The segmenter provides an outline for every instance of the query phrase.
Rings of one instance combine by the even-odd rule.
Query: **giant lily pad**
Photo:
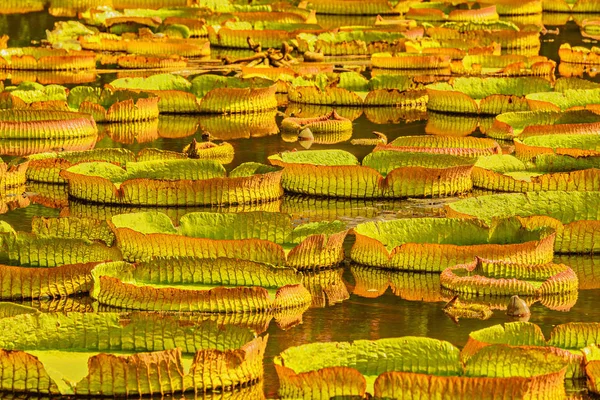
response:
[[[374,152],[367,156],[360,166],[356,157],[349,153],[339,150],[321,150],[315,151],[291,152],[270,156],[269,160],[272,164],[284,167],[282,185],[286,191],[305,194],[335,197],[368,198],[386,197],[391,198],[441,196],[456,194],[470,190],[472,184],[470,176],[474,160],[450,155],[385,151]]]
[[[103,203],[164,206],[191,206],[196,205],[256,203],[278,199],[283,193],[280,182],[282,173],[276,168],[254,163],[244,163],[227,174],[223,166],[215,160],[176,159],[160,161],[128,162],[124,168],[106,162],[90,163],[80,163],[60,172],[60,176],[69,183],[69,195],[78,199]]]
[[[87,114],[61,111],[41,110],[0,110],[0,138],[5,139],[70,139],[88,137],[95,137],[97,134],[97,128],[95,123],[91,116]]]
[[[127,162],[135,162],[187,159],[189,158],[214,160],[224,164],[231,162],[233,157],[233,145],[224,142],[218,145],[211,142],[193,143],[193,149],[188,145],[182,153],[150,148],[143,149],[136,155],[128,150],[117,148],[102,148],[86,151],[76,152],[42,153],[29,156],[29,166],[26,174],[28,180],[32,181],[50,183],[68,183],[65,179],[60,176],[60,172],[69,168],[78,163],[95,161],[108,162],[118,165],[125,166]]]
[[[469,137],[439,136],[401,136],[390,143],[386,145],[378,145],[373,151],[383,151],[418,152],[438,154],[447,154],[465,157],[478,157],[484,155],[500,154],[501,150],[500,146],[494,140],[488,139]]]
[[[451,39],[474,40],[479,41],[481,45],[488,45],[492,43],[499,43],[503,49],[530,49],[538,50],[540,46],[539,28],[530,29],[527,27],[520,29],[515,25],[509,22],[503,21],[486,21],[474,22],[470,21],[468,22],[448,22],[439,27],[431,27],[427,29],[427,35],[432,38],[438,40]]]
[[[473,114],[498,114],[511,111],[528,111],[529,107],[525,98],[527,94],[547,91],[551,91],[551,84],[546,79],[535,77],[522,77],[520,78],[455,78],[452,83],[437,83],[427,86],[427,92],[429,96],[428,109],[436,111]]]
[[[600,107],[600,89],[568,89],[562,92],[531,93],[526,96],[527,101],[531,110],[536,111],[563,111],[571,109],[588,108]]]
[[[469,75],[478,75],[503,77],[520,76],[531,76],[548,77],[553,78],[556,67],[556,62],[545,57],[541,56],[524,56],[513,54],[506,54],[504,55],[467,55],[462,60],[452,63],[452,71],[454,74]]]
[[[460,361],[459,350],[448,342],[427,338],[404,337],[369,341],[315,343],[289,348],[275,358],[275,365],[280,381],[279,395],[284,399],[311,396],[329,398],[341,395],[363,397],[370,392],[377,398],[397,398],[403,396],[430,398],[454,398],[464,396],[466,392],[477,398],[493,397],[498,394],[498,388],[510,388],[512,398],[527,398],[538,395],[545,397],[564,396],[563,382],[566,369],[566,360],[561,356],[547,353],[539,349],[523,349],[504,346],[489,346],[476,353],[464,366]]]
[[[0,50],[0,69],[18,70],[22,69],[29,70],[80,70],[93,69],[97,66],[94,52],[82,52],[50,49],[29,47],[24,48],[12,48]]]
[[[547,134],[572,133],[570,134],[596,132],[600,126],[600,116],[595,112],[584,110],[562,112],[558,111],[537,111],[511,112],[498,115],[495,119],[491,128],[486,131],[486,135],[497,139],[510,140],[521,136],[523,137]]]
[[[496,220],[489,227],[481,221],[468,219],[409,218],[389,221],[382,221],[361,223],[354,228],[356,239],[350,254],[353,261],[364,265],[394,269],[419,271],[440,272],[453,265],[469,262],[476,256],[529,264],[542,264],[552,261],[555,232],[550,227],[529,228],[525,221],[514,219]]]
[[[478,160],[473,169],[473,186],[491,190],[510,192],[524,192],[550,190],[578,191],[585,190],[600,190],[600,157],[574,157],[566,155],[543,154],[536,157],[530,162],[524,162],[513,156],[507,155],[498,155],[482,157]]]
[[[23,162],[16,164],[12,162],[8,164],[0,160],[0,193],[4,193],[10,188],[18,187],[24,185],[26,180],[26,173],[28,169],[29,162]]]
[[[180,219],[178,228],[174,227],[170,219],[165,214],[148,212],[119,215],[112,218],[112,222],[119,246],[124,253],[125,259],[133,262],[148,260],[155,256],[194,256],[202,258],[227,257],[236,258],[275,265],[284,265],[298,269],[334,266],[343,260],[344,254],[342,245],[347,232],[344,224],[339,221],[302,224],[293,229],[291,218],[288,214],[261,211],[233,214],[203,212],[186,214]]]
[[[233,77],[225,77],[214,75],[200,75],[191,81],[179,76],[168,74],[160,74],[144,78],[121,78],[110,83],[111,87],[115,89],[141,90],[157,94],[160,98],[159,107],[160,112],[181,113],[244,113],[266,111],[277,107],[277,100],[275,96],[276,86],[273,82],[260,80],[244,80]]]
[[[92,272],[94,283],[91,295],[101,303],[113,306],[141,310],[209,312],[231,313],[242,312],[263,312],[309,305],[312,299],[310,294],[302,284],[301,279],[293,269],[271,267],[264,264],[228,258],[202,259],[190,257],[156,258],[151,261],[132,264],[122,262],[99,264]]]
[[[44,313],[25,307],[11,313],[15,305],[1,304],[5,316],[0,319],[3,335],[0,344],[0,362],[6,372],[0,389],[15,392],[25,392],[56,396],[63,395],[90,395],[131,396],[225,389],[256,381],[263,376],[263,357],[267,339],[257,336],[249,329],[231,326],[220,327],[215,323],[195,317],[162,316],[155,314],[131,313]],[[103,340],[108,333],[117,340]],[[147,340],[159,337],[163,340]]]
[[[2,230],[0,234],[0,262],[9,265],[15,265],[27,267],[45,267],[50,268],[62,265],[96,262],[110,260],[121,260],[121,254],[118,248],[108,247],[105,244],[85,239],[79,239],[65,238],[49,235],[21,232],[16,232],[4,221],[1,226]]]
[[[532,296],[551,295],[576,292],[578,288],[578,279],[574,271],[566,265],[553,263],[537,265],[529,265],[509,262],[488,260],[478,257],[473,262],[450,267],[444,270],[440,277],[440,283],[442,287],[453,292],[478,295],[507,296],[517,295],[522,296]]]
[[[392,69],[441,69],[450,67],[451,57],[446,55],[400,53],[393,55],[389,53],[377,53],[372,55],[371,60],[373,68]]]
[[[600,327],[598,323],[570,323],[558,325],[553,328],[549,340],[546,340],[539,326],[528,322],[512,322],[501,325],[496,325],[476,331],[470,333],[467,343],[460,355],[465,359],[477,354],[482,348],[492,345],[505,344],[530,349],[541,347],[548,353],[553,353],[564,357],[569,361],[566,376],[570,378],[585,378],[584,359],[582,351],[585,347],[599,342]]]
[[[589,130],[580,134],[579,132],[572,134],[568,132],[552,134],[529,136],[514,140],[516,156],[523,160],[531,160],[543,155],[552,159],[551,155],[566,156],[570,156],[576,159],[579,158],[595,160],[600,154],[600,136],[594,130]],[[564,156],[557,159],[566,160]]]
[[[303,77],[296,78],[288,83],[288,99],[292,102],[305,104],[359,106],[391,106],[407,108],[424,108],[427,100],[423,90],[415,90],[415,84],[409,77],[381,75],[368,80],[356,72],[346,72],[333,77],[322,74],[317,74],[314,79],[308,80]]]
[[[591,205],[600,201],[600,192],[585,192],[542,191],[519,194],[504,194],[480,196],[475,198],[465,199],[445,206],[450,217],[472,217],[490,222],[495,218],[514,216],[531,217],[529,221],[534,225],[541,226],[545,225],[553,227],[556,231],[555,251],[559,253],[587,253],[600,251],[600,244],[597,238],[597,234],[600,227],[598,208]]]
[[[135,92],[124,90],[114,92],[108,89],[102,90],[97,90],[88,86],[79,86],[70,90],[68,98],[69,106],[82,112],[90,114],[93,116],[96,122],[127,122],[154,119],[158,118],[159,111],[158,106],[159,99],[156,95],[145,92]]]
[[[404,51],[405,33],[392,31],[388,32],[382,31],[355,30],[351,31],[327,32],[318,34],[304,33],[297,34],[298,49],[302,52],[320,50],[326,55],[338,56],[351,55],[368,55],[383,52],[389,52],[394,53]]]

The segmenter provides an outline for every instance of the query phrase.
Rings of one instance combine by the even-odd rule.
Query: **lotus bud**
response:
[[[527,317],[531,315],[530,309],[527,304],[524,300],[519,298],[519,296],[515,295],[510,298],[507,308],[507,315],[514,317]]]

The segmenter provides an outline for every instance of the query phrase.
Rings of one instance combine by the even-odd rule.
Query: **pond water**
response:
[[[287,347],[319,341],[342,341],[407,336],[425,336],[447,340],[460,347],[466,343],[469,332],[510,320],[502,310],[496,310],[489,320],[461,319],[457,324],[448,318],[441,309],[450,298],[439,292],[439,281],[436,288],[435,276],[377,271],[365,272],[348,263],[337,274],[336,284],[346,286],[348,298],[336,304],[327,304],[336,300],[326,294],[298,319],[281,325],[272,320],[266,331],[269,335],[265,366],[264,389],[267,397],[276,397],[278,381],[271,359]],[[265,162],[267,156],[283,151],[302,148],[299,143],[287,142],[271,130],[235,132],[233,137],[231,129],[218,130],[213,127],[228,123],[227,118],[220,116],[179,117],[167,116],[161,118],[165,124],[181,124],[177,129],[183,137],[173,138],[152,136],[142,140],[132,140],[108,129],[95,147],[123,147],[136,152],[143,148],[150,147],[179,151],[194,138],[200,141],[204,132],[209,130],[215,139],[227,140],[235,147],[235,159],[231,167],[247,161]],[[291,212],[296,220],[314,220],[322,218],[325,209],[329,217],[337,217],[352,225],[365,220],[426,215],[435,215],[442,203],[453,200],[358,201],[310,200],[287,195],[280,205],[280,210]],[[555,324],[577,321],[600,321],[600,257],[578,256],[558,260],[574,267],[578,275],[582,286],[577,299],[571,299],[568,311],[560,310],[560,306],[538,302],[532,305],[530,322],[538,324],[547,335]],[[403,119],[401,110],[390,110],[390,119],[398,122],[380,124],[381,118],[365,113],[354,120],[353,138],[373,138],[372,131],[385,133],[390,141],[400,136],[425,134],[427,118],[412,121]],[[55,19],[44,12],[0,17],[0,34],[7,34],[12,38],[8,45],[21,46],[45,37],[45,29],[51,29]],[[55,196],[66,200],[66,194],[58,189],[36,187],[29,187],[31,205],[9,211],[0,217],[19,230],[31,231],[31,218],[35,216],[59,216],[64,209],[46,207],[39,195]],[[560,28],[560,34],[545,36],[540,54],[558,61],[557,50],[561,43],[581,44],[581,37],[577,26],[573,21]],[[360,159],[370,152],[373,147],[352,145],[347,141],[334,145],[313,145],[313,149],[333,147],[350,151]],[[99,215],[116,211],[63,202],[62,206]],[[99,85],[114,78],[114,74],[105,74],[92,84]],[[349,238],[345,248],[349,249],[353,238]],[[274,117],[279,124],[283,114]],[[279,111],[287,112],[285,106]],[[581,381],[576,387],[584,385]]]

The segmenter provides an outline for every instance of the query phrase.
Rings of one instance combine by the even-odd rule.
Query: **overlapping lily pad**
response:
[[[91,114],[96,122],[128,122],[154,119],[158,118],[159,111],[158,104],[159,99],[156,95],[145,92],[135,92],[123,90],[113,92],[110,90],[100,90],[87,86],[81,86],[73,88],[69,91],[68,102],[70,107],[78,110],[81,112]]]
[[[351,250],[350,256],[353,261],[364,265],[402,270],[434,272],[440,272],[451,266],[472,261],[475,256],[527,264],[543,264],[552,261],[555,234],[553,229],[546,227],[528,227],[527,220],[509,219],[497,220],[488,226],[479,220],[465,219],[410,218],[388,221],[367,222],[357,225],[354,229],[356,240]]]
[[[159,108],[160,112],[177,113],[245,113],[267,111],[277,107],[277,100],[275,96],[276,86],[273,82],[261,80],[244,80],[233,77],[226,77],[215,75],[201,75],[190,81],[180,76],[167,74],[160,74],[144,78],[126,78],[118,79],[110,83],[111,88],[147,91],[154,93],[160,97]]]
[[[598,207],[592,206],[600,200],[600,192],[592,191],[573,192],[553,191],[542,191],[519,194],[507,194],[489,195],[466,199],[445,206],[449,216],[454,217],[473,217],[490,222],[495,218],[500,218],[512,216],[530,217],[528,222],[535,226],[551,226],[556,230],[555,251],[559,253],[587,253],[600,251],[600,245],[597,238],[600,227]]]
[[[415,153],[394,151],[380,151],[369,154],[360,165],[354,155],[340,150],[318,150],[315,151],[291,152],[270,156],[269,160],[272,164],[284,167],[282,185],[286,191],[311,195],[335,197],[366,198],[385,197],[389,198],[447,196],[469,191],[472,185],[470,176],[474,159],[442,154]]]
[[[600,115],[592,111],[584,110],[576,110],[572,111],[537,111],[511,112],[498,115],[495,119],[491,128],[486,131],[486,135],[495,138],[505,140],[511,140],[515,138],[548,134],[557,134],[561,133],[568,134],[582,134],[595,132],[600,125]]]
[[[27,179],[31,181],[49,183],[68,183],[65,179],[60,176],[60,172],[69,168],[78,163],[95,161],[112,163],[116,165],[124,166],[129,162],[138,162],[168,160],[178,160],[191,158],[207,160],[213,160],[220,163],[226,164],[232,161],[233,155],[233,146],[225,142],[218,145],[211,142],[196,142],[186,147],[182,153],[149,148],[140,151],[137,155],[126,149],[105,148],[79,152],[42,153],[29,156],[29,166],[26,173]]]
[[[220,327],[215,323],[196,317],[166,316],[157,314],[129,313],[41,313],[37,310],[4,303],[2,307],[3,316],[0,320],[3,336],[0,346],[0,364],[5,372],[0,388],[7,391],[55,396],[68,395],[140,396],[144,395],[227,389],[255,382],[263,377],[263,358],[267,337],[258,337],[250,330],[233,326]],[[110,336],[119,340],[104,340],[110,331]],[[68,341],[64,332],[68,332]]]
[[[378,145],[373,151],[389,151],[412,152],[418,152],[438,154],[447,154],[465,157],[476,157],[488,155],[499,154],[501,150],[500,146],[494,140],[488,139],[469,137],[439,136],[402,136],[386,145]]]
[[[410,77],[403,76],[381,75],[368,80],[358,73],[352,72],[346,72],[333,77],[322,74],[315,75],[314,79],[296,78],[288,83],[288,98],[290,102],[306,104],[356,106],[391,106],[407,108],[424,108],[427,101],[425,92],[417,87]]]
[[[521,76],[536,76],[553,78],[557,63],[543,56],[524,56],[513,54],[506,54],[504,55],[467,55],[462,60],[452,63],[452,71],[454,74],[467,75],[476,75],[506,77]]]
[[[482,45],[488,45],[492,43],[499,43],[503,49],[509,49],[513,51],[521,49],[534,49],[536,55],[539,50],[540,42],[539,27],[533,26],[525,27],[521,29],[512,23],[504,21],[486,21],[476,22],[470,21],[468,22],[449,22],[445,23],[439,27],[431,27],[427,29],[427,35],[432,38],[438,40],[458,39],[467,40],[476,40]]]
[[[69,238],[69,235],[59,235],[69,229],[63,225],[60,230],[56,224],[53,228],[41,229],[40,223],[34,224],[34,233],[16,232],[7,224],[3,222],[0,240],[0,298],[13,300],[24,299],[53,298],[86,292],[91,288],[91,270],[99,262],[110,260],[121,260],[121,254],[118,249],[109,247],[102,243],[80,238]],[[99,230],[92,230],[89,234],[91,239],[95,240]]]
[[[593,162],[600,154],[600,136],[595,131],[591,130],[581,134],[577,132],[573,134],[566,132],[564,133],[528,136],[514,140],[516,157],[526,161],[539,158],[541,154],[551,160],[553,155],[562,156],[569,156],[576,160],[575,165],[582,162],[585,165],[587,157]],[[563,160],[567,160],[567,157],[557,157],[557,159]]]
[[[308,33],[301,33],[296,36],[298,44],[298,49],[302,52],[320,50],[323,54],[335,56],[354,55],[370,55],[375,53],[388,52],[396,53],[404,50],[404,43],[406,40],[406,34],[398,31],[368,30],[354,30],[352,31],[327,32],[318,34]]]
[[[150,261],[131,264],[121,262],[100,264],[92,271],[94,286],[91,295],[101,303],[122,308],[142,310],[233,313],[240,312],[264,312],[297,307],[307,307],[313,299],[302,283],[302,279],[292,268],[278,268],[254,262],[228,258],[205,259],[190,257],[177,258],[155,258]]]
[[[156,256],[193,256],[203,258],[225,257],[236,258],[280,266],[286,266],[298,269],[311,269],[317,267],[330,267],[336,265],[344,259],[343,242],[348,230],[341,221],[310,223],[293,227],[291,217],[283,213],[258,211],[243,213],[218,213],[202,212],[185,214],[179,221],[179,227],[175,228],[169,217],[161,213],[137,213],[114,216],[112,220],[118,244],[124,255],[125,259],[132,262],[149,260]]]
[[[429,110],[444,112],[475,114],[499,114],[512,111],[526,111],[530,109],[525,97],[528,93],[546,92],[551,90],[551,84],[547,80],[536,77],[522,77],[520,78],[455,78],[451,83],[439,82],[426,87],[429,98],[427,106]]]
[[[164,206],[222,205],[266,202],[280,198],[283,193],[280,181],[282,172],[278,168],[256,163],[244,163],[234,169],[228,174],[223,166],[215,160],[176,159],[125,163],[125,168],[106,162],[88,162],[80,163],[60,172],[60,177],[68,182],[70,196],[81,200],[113,204]]]
[[[444,270],[440,277],[440,283],[442,287],[455,293],[464,293],[473,295],[508,296],[516,295],[523,296],[534,296],[562,294],[578,291],[578,279],[574,271],[566,265],[553,263],[537,265],[530,265],[508,262],[487,260],[477,257],[473,262],[450,267]]]
[[[600,158],[592,156],[588,157],[575,157],[566,155],[542,154],[537,156],[530,162],[525,162],[516,157],[509,155],[496,155],[479,158],[473,169],[473,183],[475,187],[498,191],[511,192],[526,192],[550,190],[580,191],[587,190],[600,190],[600,169]]]
[[[23,48],[11,48],[0,51],[0,69],[17,70],[84,70],[96,68],[96,60],[94,52],[85,52],[69,51],[58,49],[50,49],[31,47]]]
[[[315,343],[289,348],[274,359],[280,382],[279,395],[285,399],[312,396],[328,398],[342,395],[363,397],[368,392],[379,398],[396,398],[400,396],[425,397],[443,397],[454,398],[463,396],[467,393],[478,398],[493,397],[509,392],[508,396],[512,398],[527,398],[538,395],[543,397],[564,396],[563,382],[566,369],[566,362],[563,356],[549,354],[539,349],[523,349],[504,346],[489,346],[480,350],[463,365],[460,361],[459,350],[448,342],[428,338],[404,337],[369,341]]]
[[[528,322],[512,322],[501,325],[496,325],[476,331],[470,333],[468,341],[461,354],[464,359],[468,359],[479,352],[483,348],[493,345],[504,344],[521,347],[526,349],[543,348],[547,353],[559,355],[568,360],[567,378],[585,378],[584,357],[582,351],[586,346],[599,343],[599,323],[568,323],[555,326],[550,334],[550,338],[546,340],[539,326]]]

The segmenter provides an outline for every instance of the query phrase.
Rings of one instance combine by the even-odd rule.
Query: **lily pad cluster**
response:
[[[573,18],[585,38],[600,38],[597,19],[582,19],[599,8],[594,0],[358,1],[248,2],[212,0],[29,0],[0,0],[0,14],[28,13],[38,19],[45,9],[54,17],[44,40],[30,44],[29,24],[13,25],[13,15],[0,20],[9,35],[0,37],[0,213],[7,213],[13,225],[0,221],[0,347],[0,391],[39,396],[133,397],[187,393],[234,398],[263,398],[264,354],[273,355],[281,398],[564,398],[566,379],[587,379],[589,391],[600,392],[599,325],[590,321],[557,325],[546,341],[539,326],[524,321],[472,331],[462,350],[431,331],[431,324],[414,321],[414,317],[486,320],[518,304],[525,310],[538,303],[550,310],[545,317],[574,308],[581,289],[597,289],[600,242],[600,85],[579,77],[595,74],[599,48],[562,43],[558,63],[545,56],[558,26]],[[347,309],[375,299],[395,303],[382,309],[424,336],[382,338],[384,319],[369,325],[354,342],[335,341],[315,314],[343,332]],[[283,349],[267,348],[269,328],[281,345],[282,333],[269,327],[272,320],[283,331],[303,323]]]

